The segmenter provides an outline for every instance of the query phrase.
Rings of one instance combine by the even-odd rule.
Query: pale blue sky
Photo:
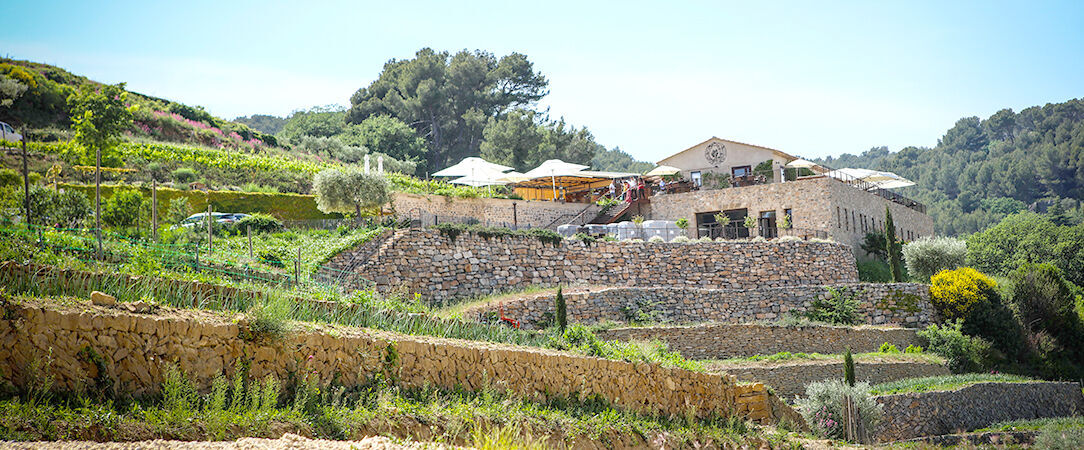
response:
[[[1084,96],[1084,2],[911,1],[903,2],[632,2],[431,2],[415,1],[353,2],[113,1],[106,7],[82,1],[1,1],[0,55],[55,64],[105,83],[125,82],[135,91],[206,107],[211,113],[228,118],[256,113],[284,115],[295,109],[333,103],[348,104],[351,93],[372,81],[389,58],[408,58],[425,45],[441,50],[484,49],[499,56],[513,51],[525,53],[552,82],[543,106],[575,125],[587,125],[604,146],[619,146],[640,159],[655,161],[713,135],[776,148],[807,157],[862,151],[874,146],[932,145],[958,118],[971,115],[986,117],[1002,107],[1021,108]]]

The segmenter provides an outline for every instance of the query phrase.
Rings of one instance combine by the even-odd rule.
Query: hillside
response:
[[[916,182],[916,186],[899,190],[903,194],[927,204],[938,234],[953,235],[972,233],[993,225],[1009,214],[1026,209],[1050,213],[1063,223],[1079,223],[1084,212],[1080,201],[1084,196],[1084,99],[1073,99],[1066,102],[1026,108],[1018,113],[1006,108],[985,119],[968,117],[958,120],[932,148],[908,147],[894,153],[883,147],[874,148],[859,155],[846,154],[817,161],[834,168],[858,167],[895,172]]]
[[[67,98],[78,86],[96,82],[58,67],[34,62],[0,58],[0,83],[4,103],[10,102],[9,107],[0,109],[0,120],[30,131],[29,135],[36,140],[67,140],[70,136],[70,119]],[[251,151],[279,145],[274,136],[254,130],[246,125],[229,121],[213,116],[202,108],[128,91],[128,102],[139,107],[134,112],[134,124],[127,137],[133,140],[150,140],[239,149]]]

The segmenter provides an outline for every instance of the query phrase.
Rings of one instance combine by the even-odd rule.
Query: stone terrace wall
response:
[[[817,298],[827,298],[830,294],[824,285],[804,285],[747,289],[710,289],[663,287],[622,287],[574,290],[566,294],[567,314],[569,322],[590,324],[608,321],[626,324],[637,311],[654,314],[657,320],[678,323],[722,322],[737,323],[779,319],[790,313],[806,312]],[[928,285],[913,283],[847,283],[830,286],[859,293],[859,312],[865,323],[874,325],[895,324],[910,327],[923,327],[938,320],[936,311],[929,302]],[[518,320],[530,327],[542,321],[554,313],[553,293],[524,296],[504,302],[505,315]],[[483,305],[466,310],[465,317],[481,318],[487,311],[496,311],[498,305]]]
[[[792,363],[753,365],[743,367],[724,365],[719,368],[727,373],[737,376],[739,380],[755,380],[770,386],[780,397],[787,398],[805,395],[805,388],[809,383],[832,379],[842,379],[844,368],[842,361],[813,361],[796,361]],[[856,381],[866,381],[872,384],[888,382],[908,378],[949,375],[950,371],[944,365],[927,362],[894,361],[878,362],[855,361]]]
[[[116,390],[138,395],[157,391],[161,383],[163,363],[176,363],[205,392],[216,375],[232,372],[233,363],[241,358],[251,358],[251,377],[274,375],[283,381],[301,370],[316,371],[325,382],[335,376],[346,386],[358,384],[374,373],[389,372],[405,387],[418,387],[427,384],[450,388],[481,389],[485,383],[533,399],[549,394],[599,395],[619,407],[642,412],[681,416],[694,407],[700,415],[738,413],[755,420],[771,421],[772,409],[763,384],[737,385],[733,376],[703,373],[573,355],[552,351],[479,342],[409,336],[344,327],[324,327],[301,330],[276,341],[241,339],[248,326],[243,322],[210,312],[164,309],[161,314],[130,314],[121,310],[82,303],[61,305],[35,302],[29,304],[9,303],[0,324],[0,374],[19,386],[34,359],[51,355],[58,389],[78,389],[99,377],[111,381]],[[100,373],[88,354],[99,354],[105,373]],[[391,365],[384,362],[392,349],[397,356]]]
[[[1084,401],[1080,384],[1073,382],[1032,382],[1028,383],[981,383],[965,387],[957,390],[899,394],[876,397],[877,402],[884,406],[885,419],[874,434],[879,442],[887,442],[923,436],[940,435],[969,431],[1003,421],[1072,416],[1084,414]]]
[[[847,348],[856,353],[877,351],[886,342],[895,345],[902,350],[911,345],[921,345],[914,329],[896,328],[809,326],[786,326],[751,324],[729,324],[713,323],[704,325],[671,327],[661,326],[609,329],[596,332],[600,338],[607,339],[646,341],[657,339],[667,343],[670,350],[679,352],[688,359],[722,359],[746,356],[775,354],[780,352],[833,354],[844,352]]]
[[[594,218],[601,208],[592,204],[481,198],[451,198],[442,196],[395,193],[393,201],[396,212],[404,217],[421,220],[423,225],[432,225],[436,222],[464,222],[474,220],[483,225],[511,227],[515,225],[521,228],[528,227],[548,227],[557,220],[563,218],[567,221],[587,208],[583,216],[588,221]],[[564,221],[549,228],[554,229]]]
[[[533,237],[497,237],[486,239],[471,233],[463,233],[453,240],[432,229],[399,230],[357,273],[375,281],[379,290],[390,290],[401,286],[435,300],[478,296],[520,289],[533,285],[580,284],[637,286],[674,286],[708,288],[730,288],[777,287],[857,282],[857,272],[854,258],[847,246],[834,243],[800,241],[796,242],[719,242],[703,243],[597,242],[590,244],[577,240],[565,240],[553,246]]]

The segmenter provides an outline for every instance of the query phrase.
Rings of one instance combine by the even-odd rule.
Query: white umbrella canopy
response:
[[[661,165],[644,174],[645,177],[660,176],[666,176],[673,175],[678,173],[682,170],[671,166]]]
[[[791,168],[805,168],[810,169],[819,165],[813,162],[800,158],[789,162],[784,167]]]
[[[530,180],[531,178],[522,173],[512,171],[501,174],[503,175],[496,180],[508,183],[517,183]]]
[[[868,169],[846,168],[833,170],[828,172],[828,176],[844,180],[862,180],[866,177],[871,175],[875,172]]]
[[[472,176],[480,171],[489,171],[504,172],[512,169],[512,167],[502,165],[489,162],[479,157],[467,157],[458,163],[435,173],[431,176],[440,177],[463,177]]]
[[[454,184],[460,184],[478,187],[479,186],[502,185],[509,184],[501,179],[507,176],[503,172],[491,169],[478,168],[472,171],[472,174],[449,181]]]
[[[574,176],[578,173],[589,168],[589,166],[565,162],[558,159],[552,159],[544,162],[537,167],[523,174],[531,179],[545,177],[568,176]]]
[[[912,181],[905,179],[901,178],[900,180],[894,180],[875,182],[876,187],[884,189],[893,189],[907,187],[917,184]]]

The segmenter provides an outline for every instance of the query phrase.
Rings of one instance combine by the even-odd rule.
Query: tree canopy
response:
[[[1006,216],[1025,209],[1043,211],[1056,205],[1055,212],[1061,223],[1079,223],[1084,215],[1080,201],[1084,196],[1084,99],[1074,99],[1067,102],[1026,108],[1018,113],[1004,108],[984,120],[977,117],[962,118],[931,148],[908,147],[894,153],[883,147],[877,147],[859,155],[845,154],[835,158],[830,157],[819,161],[832,167],[858,167],[895,172],[916,182],[917,186],[905,189],[901,193],[927,204],[929,214],[934,218],[936,233],[949,235],[975,232],[994,224]]]

